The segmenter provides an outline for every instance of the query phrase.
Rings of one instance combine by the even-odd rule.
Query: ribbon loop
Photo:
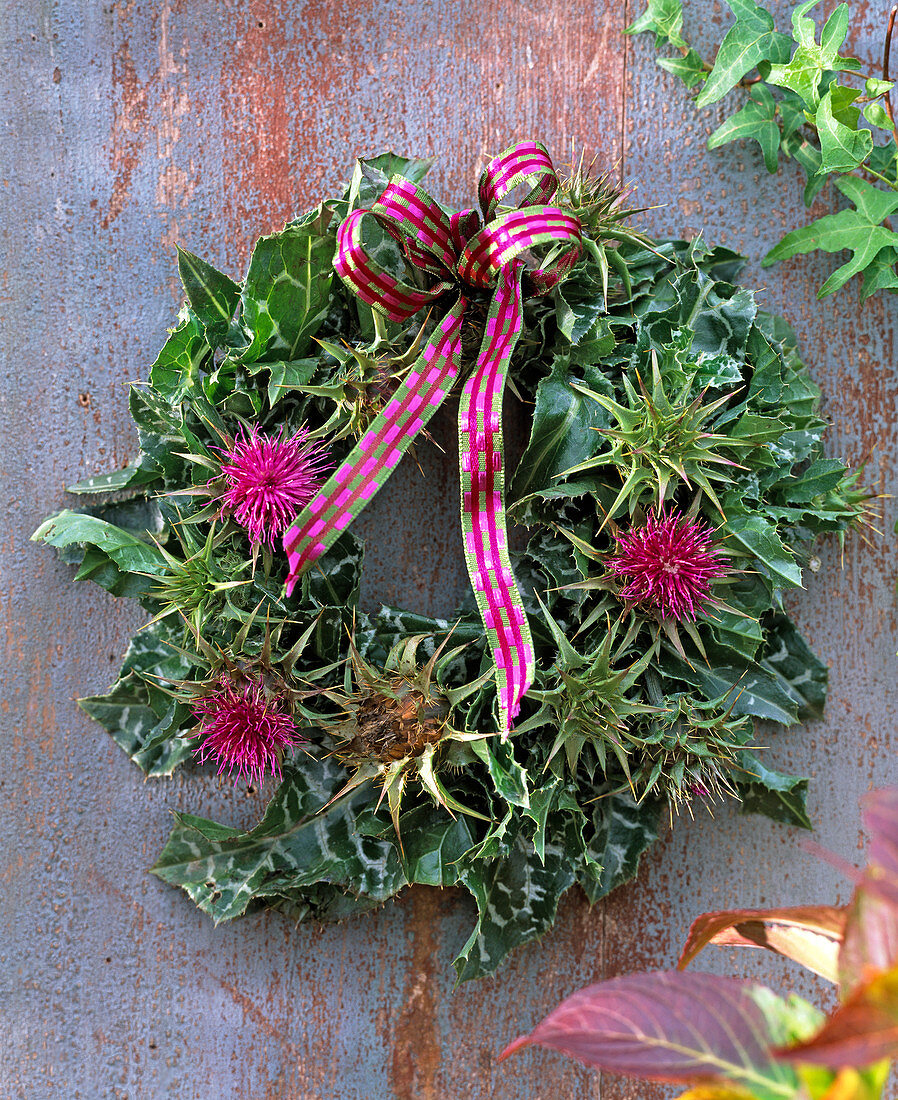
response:
[[[579,255],[581,235],[579,219],[557,208],[549,206],[523,207],[499,216],[488,223],[467,243],[458,266],[459,277],[463,282],[482,287],[490,285],[500,271],[523,253],[537,245],[560,241],[571,242],[574,262]]]
[[[506,736],[534,675],[535,661],[527,617],[512,572],[508,550],[504,504],[504,466],[501,418],[503,393],[512,353],[523,326],[523,276],[534,293],[543,295],[576,263],[582,238],[578,218],[549,204],[559,185],[547,150],[537,142],[516,144],[489,163],[480,180],[479,197],[484,223],[473,209],[449,215],[418,185],[396,175],[370,210],[353,210],[338,228],[337,273],[359,298],[394,321],[405,321],[451,288],[459,292],[454,305],[440,322],[415,365],[357,445],[283,537],[290,564],[287,594],[381,487],[463,371],[461,333],[467,303],[465,287],[495,287],[476,368],[462,388],[458,418],[462,524],[467,567],[495,663],[501,730]],[[401,247],[408,262],[432,280],[426,289],[398,279],[367,253],[361,223],[369,213]],[[501,200],[520,184],[531,185],[522,207],[497,214]],[[528,270],[522,257],[530,248],[556,244],[544,265]]]
[[[433,301],[451,285],[433,287],[425,290],[399,280],[371,258],[363,242],[362,220],[372,212],[366,210],[355,210],[340,225],[337,235],[338,249],[334,262],[335,271],[359,298],[391,320],[399,322],[407,320]]]
[[[444,276],[451,277],[457,258],[457,250],[454,245],[450,221],[437,203],[419,186],[399,176],[394,176],[386,189],[372,208],[372,212],[396,239],[413,240],[425,252],[436,258],[442,265]]]
[[[482,174],[478,189],[479,199],[485,222],[492,220],[501,199],[521,183],[530,183],[532,188],[519,207],[548,204],[557,191],[558,181],[551,158],[544,145],[538,142],[522,142],[506,150],[489,163]]]

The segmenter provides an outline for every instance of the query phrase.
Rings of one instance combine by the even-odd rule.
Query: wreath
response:
[[[107,693],[80,702],[147,775],[168,776],[184,762],[215,767],[227,781],[273,787],[260,824],[247,832],[181,812],[153,871],[219,922],[268,906],[298,921],[340,919],[381,904],[410,884],[465,887],[477,902],[477,922],[455,963],[460,980],[492,973],[511,949],[551,928],[561,894],[578,882],[592,903],[632,876],[665,817],[730,798],[776,820],[807,827],[807,779],[777,773],[755,754],[754,721],[791,724],[822,712],[827,674],[783,609],[783,593],[800,585],[815,537],[864,522],[869,495],[841,462],[823,455],[819,395],[785,322],[759,309],[750,290],[735,285],[741,258],[700,241],[652,241],[635,229],[621,189],[580,163],[559,181],[544,146],[523,142],[490,161],[479,182],[479,211],[449,212],[419,185],[431,162],[388,154],[357,162],[349,188],[256,244],[242,285],[185,250],[178,253],[186,300],[146,381],[130,391],[141,451],[129,466],[70,487],[90,503],[49,518],[34,535],[113,595],[136,599],[152,618],[131,640],[119,677]],[[427,419],[458,402],[461,533],[472,593],[448,621],[388,606],[374,611],[359,604],[364,551],[351,522],[413,445],[428,446]],[[506,486],[501,415],[505,384],[529,417],[529,438]]]

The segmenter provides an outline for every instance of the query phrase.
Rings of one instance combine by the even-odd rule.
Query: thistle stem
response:
[[[390,342],[387,326],[386,319],[378,310],[372,308],[372,313],[375,332],[375,337],[374,350]]]

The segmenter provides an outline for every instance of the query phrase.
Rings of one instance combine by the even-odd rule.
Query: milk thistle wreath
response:
[[[593,902],[633,875],[663,816],[730,797],[777,820],[807,826],[805,779],[776,773],[752,750],[755,718],[787,725],[822,711],[827,674],[783,609],[783,592],[798,585],[815,536],[863,522],[867,495],[841,463],[822,455],[818,394],[785,322],[758,309],[751,291],[733,285],[741,258],[698,242],[652,242],[632,227],[620,191],[581,166],[560,182],[542,145],[522,142],[490,162],[479,183],[479,211],[448,212],[419,186],[430,162],[388,154],[358,163],[347,190],[257,243],[242,286],[187,251],[178,254],[186,301],[148,378],[130,393],[141,453],[128,467],[71,487],[97,503],[53,516],[35,533],[112,594],[136,599],[153,617],[130,644],[119,678],[107,694],[80,701],[149,776],[169,775],[191,757],[237,783],[280,780],[262,821],[247,833],[182,813],[153,871],[220,922],[265,905],[298,920],[336,920],[378,905],[411,883],[464,886],[478,903],[477,923],[455,962],[460,980],[493,972],[510,950],[552,926],[560,896],[576,881]],[[472,581],[471,598],[447,621],[388,606],[374,612],[358,604],[364,552],[350,525],[442,402],[458,395],[462,541]],[[506,490],[500,415],[505,381],[532,415],[528,442]],[[530,536],[522,552],[508,548],[508,519]],[[523,206],[502,202],[524,189]]]

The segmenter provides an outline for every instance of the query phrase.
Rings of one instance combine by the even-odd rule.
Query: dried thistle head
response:
[[[410,779],[417,779],[437,803],[448,810],[483,816],[459,804],[443,785],[438,774],[441,752],[452,742],[465,742],[480,739],[486,735],[454,729],[449,722],[453,707],[480,686],[481,680],[457,689],[442,686],[442,673],[463,647],[445,653],[448,637],[423,666],[418,663],[418,651],[427,636],[418,635],[402,640],[391,649],[381,669],[367,662],[352,643],[342,690],[322,688],[322,693],[343,712],[332,721],[318,722],[336,742],[335,755],[353,773],[337,798],[370,781],[381,783],[381,800],[386,797],[396,833],[399,838],[399,813],[403,794]]]

